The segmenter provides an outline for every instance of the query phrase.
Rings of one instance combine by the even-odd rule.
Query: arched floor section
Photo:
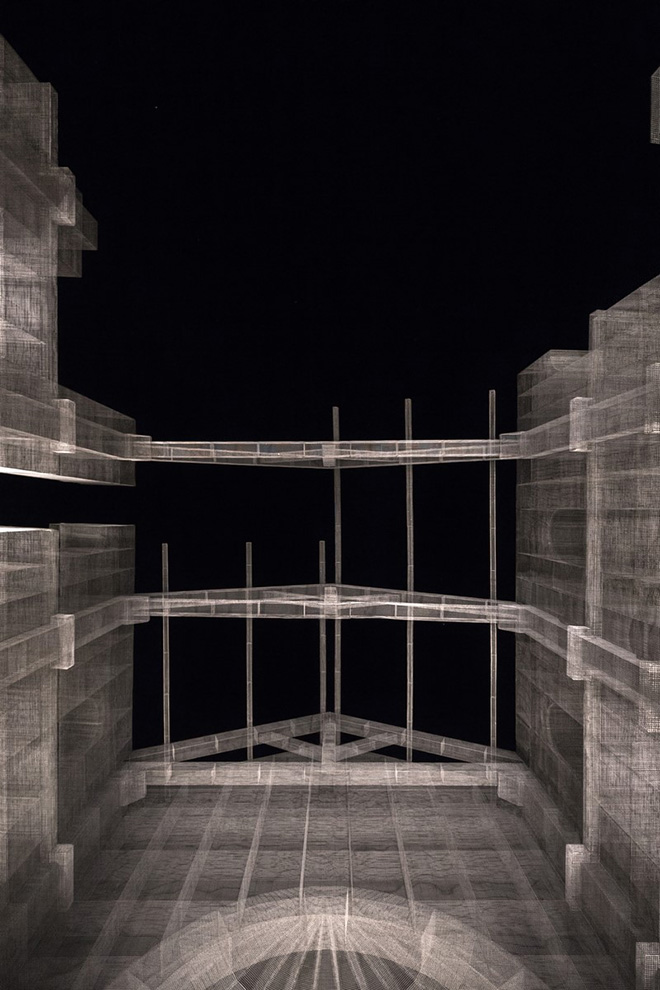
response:
[[[394,896],[369,892],[322,888],[306,892],[303,904],[294,891],[254,898],[246,904],[243,916],[213,911],[165,940],[126,970],[112,985],[111,990],[308,990],[374,990],[381,987],[391,990],[519,990],[545,990],[546,985],[523,968],[518,959],[502,950],[480,932],[448,915],[418,908],[413,924],[407,903]]]

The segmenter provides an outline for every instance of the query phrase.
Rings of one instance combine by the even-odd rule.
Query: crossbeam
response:
[[[133,750],[130,760],[141,761],[163,761],[182,762],[242,749],[247,745],[247,727],[196,737],[174,742],[170,746],[164,747],[160,745]],[[316,714],[308,716],[274,722],[255,727],[255,733],[280,733],[290,738],[319,732],[321,725],[321,716]]]
[[[209,463],[248,466],[302,467],[324,469],[440,463],[462,461],[478,461],[517,457],[517,441],[477,439],[437,440],[333,441],[214,442],[198,441],[182,441],[164,442],[138,439],[133,449],[133,459],[156,462]]]
[[[168,615],[172,617],[279,618],[300,619],[388,619],[449,622],[506,623],[509,627],[516,624],[521,607],[514,603],[484,599],[336,584],[307,585],[184,591],[137,596],[133,600],[137,618]]]
[[[135,767],[135,772],[145,772],[147,786],[181,787],[242,786],[310,786],[384,787],[388,786],[423,787],[449,786],[454,787],[499,787],[502,779],[514,781],[525,778],[529,772],[522,763],[516,764],[509,762],[485,764],[453,763],[407,763],[403,761],[351,762],[259,762],[178,763],[159,761],[145,761]]]
[[[405,746],[407,729],[387,724],[341,714],[339,725],[326,719],[326,734],[323,740],[327,748],[335,732],[340,731],[363,738],[336,747],[333,759],[326,751],[325,762],[345,761],[362,754],[393,745]],[[131,759],[138,762],[179,763],[244,748],[247,740],[247,728],[177,741],[166,747],[156,746],[133,751]],[[414,751],[472,763],[521,763],[516,752],[414,730],[412,738]],[[302,740],[295,737],[322,731],[322,718],[320,713],[254,727],[256,740],[314,761],[322,761],[322,746]]]
[[[262,731],[257,729],[255,733],[258,743],[269,745],[313,761],[321,759],[321,747],[317,745],[292,737],[283,732],[273,731]]]
[[[439,756],[463,762],[476,763],[503,762],[520,763],[520,757],[513,751],[488,746],[444,736],[413,730],[412,737],[413,749],[418,752]],[[373,739],[381,743],[373,749],[392,745],[405,746],[406,740],[406,729],[384,723],[343,715],[341,719],[341,730],[345,733],[364,737],[364,741]],[[346,752],[346,758],[350,758],[350,750],[344,747],[358,747],[363,740],[345,744],[339,749]]]

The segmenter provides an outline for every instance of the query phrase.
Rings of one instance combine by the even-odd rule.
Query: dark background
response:
[[[660,63],[660,5],[536,2],[423,3],[349,2],[170,4],[142,3],[4,3],[0,30],[40,80],[51,82],[60,96],[60,162],[71,168],[99,225],[99,252],[84,258],[84,278],[60,282],[60,381],[137,419],[138,431],[160,439],[318,439],[331,437],[331,405],[339,405],[344,439],[402,437],[404,399],[411,396],[416,438],[486,437],[488,388],[497,388],[498,432],[515,430],[515,374],[549,348],[586,348],[589,312],[607,307],[660,271],[660,150],[649,144],[649,77]],[[332,476],[330,472],[202,466],[141,465],[136,490],[93,488],[2,476],[2,523],[41,526],[55,521],[130,522],[137,525],[137,589],[152,592],[160,588],[160,543],[169,542],[172,589],[243,586],[245,540],[253,540],[255,585],[316,582],[318,539],[332,547]],[[480,464],[415,469],[416,588],[479,597],[488,595],[487,467]],[[244,725],[243,623],[178,620],[172,623],[173,738],[181,738]],[[415,726],[485,743],[488,738],[488,632],[485,627],[417,624]],[[345,583],[405,587],[404,472],[395,468],[343,473]],[[397,724],[405,722],[405,627],[398,622],[344,622],[344,711]],[[255,623],[255,722],[317,712],[317,626],[305,622]],[[160,623],[136,628],[135,746],[161,741]],[[499,597],[514,597],[514,466],[499,465]],[[500,634],[500,745],[513,746],[513,653],[509,635]]]

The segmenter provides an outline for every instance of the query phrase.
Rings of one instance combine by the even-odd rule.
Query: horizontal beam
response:
[[[50,624],[33,629],[10,638],[0,643],[0,689],[4,689],[45,667],[53,667],[57,669],[70,669],[74,664],[76,638],[73,615],[58,614],[53,616]]]
[[[257,761],[202,763],[143,762],[139,764],[139,770],[145,773],[148,786],[184,787],[191,786],[257,786],[271,784],[275,786],[402,786],[501,787],[503,781],[511,780],[512,784],[520,777],[527,779],[529,772],[523,764],[501,763],[485,764],[381,762],[344,762],[265,762]]]
[[[569,415],[561,416],[530,430],[501,435],[498,439],[452,439],[360,441],[356,440],[243,442],[177,441],[153,441],[147,437],[134,437],[132,459],[156,462],[175,462],[316,468],[325,469],[427,464],[518,459],[533,459],[567,451],[582,452],[590,445],[650,432],[657,432],[659,399],[657,383],[652,382],[586,406],[580,397]]]
[[[529,430],[502,435],[497,439],[480,439],[281,441],[153,441],[151,437],[134,433],[134,421],[68,390],[60,389],[61,399],[40,402],[21,395],[0,390],[7,397],[0,420],[0,472],[89,484],[134,485],[133,462],[189,463],[331,469],[542,458],[569,451],[581,453],[595,445],[642,434],[657,433],[660,426],[658,384],[652,382],[596,403],[580,395],[572,400],[570,413]]]
[[[227,442],[157,442],[144,439],[134,447],[134,456],[139,460],[167,462],[208,463],[245,466],[303,467],[325,469],[445,463],[459,461],[479,461],[504,458],[516,458],[518,443],[509,441],[469,439],[449,440],[319,441]]]
[[[161,593],[135,597],[135,608],[138,619],[167,615],[171,617],[282,618],[294,619],[371,618],[450,622],[502,623],[509,629],[518,622],[520,607],[514,603],[500,602],[482,599],[343,585],[318,584],[280,587],[247,588]]]

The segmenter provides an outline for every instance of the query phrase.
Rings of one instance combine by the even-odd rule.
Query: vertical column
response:
[[[655,434],[660,433],[660,363],[656,362],[646,367],[646,420],[644,432]]]
[[[602,560],[604,517],[602,507],[601,444],[589,442],[589,431],[585,430],[588,408],[602,392],[606,376],[603,351],[597,348],[592,354],[592,363],[589,383],[590,399],[584,399],[580,406],[584,443],[578,448],[585,451],[586,469],[585,506],[586,512],[586,546],[585,623],[590,635],[600,637],[603,631],[602,626],[603,581]],[[600,848],[599,826],[601,793],[602,741],[602,687],[600,682],[582,668],[585,676],[583,700],[583,843],[588,859],[598,859]],[[653,426],[653,416],[646,426]]]
[[[600,469],[600,444],[587,442],[580,448],[586,451],[586,578],[585,601],[585,622],[593,636],[601,636],[602,632],[602,527],[603,523]],[[596,350],[593,355],[589,387],[593,397],[599,395],[602,390],[606,375],[602,351]]]
[[[602,631],[602,522],[599,468],[599,445],[590,443],[585,425],[585,414],[593,398],[583,398],[579,404],[574,399],[571,403],[571,414],[574,410],[574,403],[578,406],[581,441],[574,449],[585,452],[586,468],[585,506],[586,510],[586,547],[585,624],[591,635],[600,636]],[[583,708],[583,862],[597,860],[599,852],[599,813],[601,758],[601,684],[594,678],[587,675],[584,682]],[[596,396],[603,379],[602,353],[595,351],[590,386]],[[576,886],[580,898],[582,886],[582,874],[579,872]]]
[[[332,716],[326,716],[321,728],[321,760],[322,764],[336,763],[336,747],[340,732],[335,720]]]
[[[598,446],[594,444],[586,456],[586,578],[585,623],[590,629],[592,635],[600,636],[602,629],[602,571],[601,548],[602,537],[601,532],[601,496],[599,483]]]
[[[406,625],[406,678],[407,682],[406,703],[406,762],[412,762],[413,704],[413,678],[414,674],[413,655],[414,621],[408,618]],[[414,583],[414,529],[413,506],[413,465],[411,460],[405,465],[406,490],[407,583],[406,587],[409,594],[413,591]],[[405,440],[412,441],[412,406],[411,399],[407,398],[404,405],[405,421]]]
[[[247,738],[247,761],[253,760],[254,742],[253,690],[253,620],[250,614],[246,619],[246,716]],[[253,584],[252,557],[252,542],[246,542],[245,549],[246,581],[246,589],[251,589]]]
[[[660,68],[651,75],[651,111],[650,134],[650,142],[656,144],[660,144]]]
[[[340,469],[337,465],[333,470],[334,478],[334,540],[335,546],[334,581],[337,586],[341,585],[342,575],[341,504],[341,476]],[[341,619],[337,616],[334,621],[334,709],[336,729],[336,742],[340,743],[341,693]],[[334,406],[332,410],[333,424],[333,440],[336,444],[340,440],[339,417],[339,408]]]
[[[496,546],[496,459],[491,459],[489,463],[489,595],[494,609],[497,597]],[[497,622],[493,620],[490,624],[490,746],[495,749],[497,742]],[[489,390],[489,440],[496,440],[496,390]]]
[[[321,723],[323,724],[325,718],[327,706],[327,630],[326,625],[327,621],[325,617],[321,617],[319,625],[319,649],[320,705]],[[326,557],[325,540],[319,541],[319,583],[322,589],[326,582]]]
[[[584,682],[584,742],[583,765],[584,770],[583,791],[583,844],[589,858],[596,859],[599,853],[600,837],[600,780],[603,755],[601,749],[602,734],[601,729],[601,684],[596,678],[587,677]]]
[[[162,626],[162,657],[163,679],[163,741],[165,746],[169,745],[171,741],[170,710],[170,645],[169,616],[165,607],[163,611]],[[163,543],[161,548],[162,582],[162,588],[164,597],[169,591],[169,551],[167,543]]]

